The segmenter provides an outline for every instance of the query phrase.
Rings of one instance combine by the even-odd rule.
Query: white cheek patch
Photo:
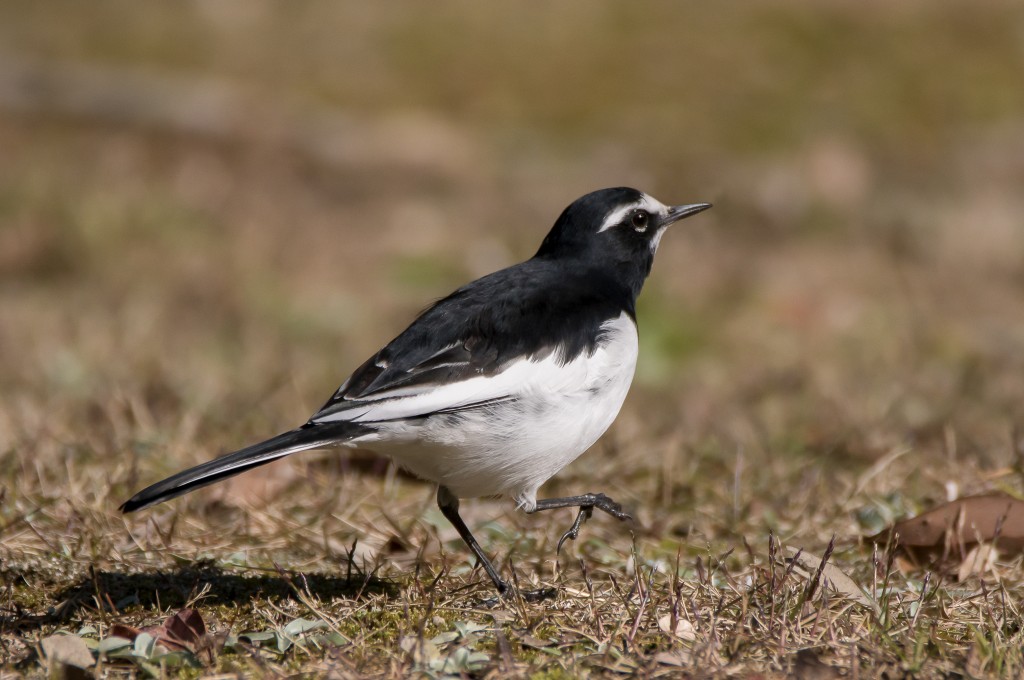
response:
[[[664,226],[658,229],[658,230],[652,238],[650,242],[651,252],[656,254],[661,239],[668,227]]]
[[[614,227],[621,225],[626,216],[635,210],[642,209],[653,215],[665,215],[668,209],[665,205],[648,195],[644,194],[640,200],[617,210],[610,214],[605,219],[598,231],[600,233]]]

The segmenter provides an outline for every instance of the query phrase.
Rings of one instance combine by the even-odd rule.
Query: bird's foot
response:
[[[602,493],[593,494],[593,502],[592,507],[599,509],[611,515],[620,521],[624,521],[632,519],[631,515],[623,510],[621,505]]]
[[[518,598],[527,603],[536,603],[548,600],[553,599],[557,596],[558,590],[551,587],[526,590],[517,588],[503,581],[498,588],[498,596],[482,600],[481,605],[488,607],[494,607],[514,601]]]
[[[559,553],[566,540],[576,540],[584,522],[592,517],[593,509],[597,508],[621,521],[631,520],[632,516],[623,510],[621,505],[602,493],[584,495],[585,502],[579,506],[579,511],[572,525],[561,537],[556,546],[556,554]]]
[[[556,588],[548,588],[541,588],[529,590],[519,590],[518,594],[526,603],[535,603],[556,598],[558,592]],[[511,593],[510,596],[515,597],[515,593]]]

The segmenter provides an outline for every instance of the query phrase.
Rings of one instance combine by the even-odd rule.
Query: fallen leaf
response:
[[[240,634],[238,637],[240,639],[244,638],[250,642],[265,642],[274,639],[278,635],[272,631],[259,631],[257,632],[249,632]]]
[[[460,637],[458,631],[446,631],[448,632],[443,632],[431,638],[430,641],[434,644],[440,646],[447,644],[456,640]]]
[[[887,541],[891,533],[898,535],[899,546],[903,549],[928,551],[957,549],[983,542],[993,542],[1002,550],[1017,553],[1024,550],[1024,502],[1003,493],[995,493],[966,497],[942,504],[915,517],[896,522],[892,528],[875,535],[869,539],[879,543]]]
[[[97,646],[97,651],[102,654],[108,654],[115,651],[130,647],[134,638],[129,639],[120,636],[112,635],[101,640]]]
[[[85,641],[76,635],[57,634],[43,639],[40,643],[44,656],[52,663],[84,669],[93,665],[95,660]]]
[[[122,638],[131,641],[133,641],[143,630],[133,627],[116,623],[111,625],[108,630],[107,637],[116,638]]]
[[[156,650],[157,640],[153,636],[146,632],[142,632],[135,638],[133,647],[134,655],[142,659],[148,659],[154,655]]]
[[[202,646],[207,634],[206,626],[199,612],[193,608],[180,611],[167,619],[161,624],[140,629],[122,624],[113,624],[109,630],[109,638],[122,638],[131,642],[137,642],[139,637],[144,635],[152,638],[154,645],[160,645],[171,651],[183,651],[194,652]]]
[[[316,630],[327,627],[326,621],[318,620],[314,620],[303,618],[297,618],[288,623],[284,629],[284,634],[294,637],[301,635],[309,631]]]
[[[687,641],[692,641],[696,639],[695,631],[691,622],[686,619],[678,616],[673,629],[670,613],[659,617],[658,622],[659,629],[663,632]]]
[[[194,645],[200,641],[207,632],[206,626],[199,612],[194,609],[186,609],[179,612],[165,621],[163,625],[167,635],[183,643]]]
[[[964,558],[959,567],[957,574],[957,579],[961,582],[975,574],[983,574],[991,572],[994,568],[998,555],[997,551],[993,545],[989,543],[981,543],[973,547]]]
[[[919,560],[911,559],[911,557],[898,554],[893,562],[896,572],[904,575],[908,575],[920,571],[921,567]]]
[[[441,658],[441,652],[435,644],[428,640],[409,635],[400,638],[399,643],[400,648],[408,654],[417,663],[423,665],[427,665]]]
[[[489,628],[487,625],[471,621],[456,621],[454,625],[461,638],[468,638],[473,635]]]
[[[828,562],[822,568],[821,577],[833,590],[849,599],[873,610],[876,614],[880,613],[880,607],[854,580],[834,564]],[[805,578],[810,578],[821,566],[822,558],[811,553],[789,547],[788,550],[801,568],[795,571]]]

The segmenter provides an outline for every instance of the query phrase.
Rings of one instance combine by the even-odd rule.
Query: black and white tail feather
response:
[[[307,426],[283,433],[264,441],[225,455],[181,472],[152,485],[137,493],[119,508],[124,512],[132,512],[158,504],[271,462],[294,453],[338,444],[359,436],[365,429],[356,424],[346,423],[333,423],[322,425]]]

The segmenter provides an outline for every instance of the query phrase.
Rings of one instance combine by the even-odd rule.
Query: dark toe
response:
[[[558,590],[554,588],[539,588],[541,589],[529,590],[522,590],[519,594],[525,602],[534,603],[556,598]]]

